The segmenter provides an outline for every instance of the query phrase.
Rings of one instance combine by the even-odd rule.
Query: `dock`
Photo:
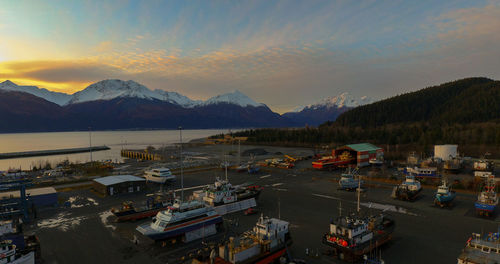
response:
[[[20,152],[0,153],[0,159],[22,158],[27,157],[43,156],[56,155],[66,154],[83,153],[92,151],[93,152],[98,151],[109,150],[110,148],[106,146],[92,146],[94,147],[72,148],[65,149],[47,150],[30,151]]]

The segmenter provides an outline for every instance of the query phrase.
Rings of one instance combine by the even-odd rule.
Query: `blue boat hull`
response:
[[[456,194],[455,193],[451,193],[447,195],[437,195],[437,193],[435,199],[441,203],[448,203],[452,201],[453,201],[456,196]]]
[[[476,202],[475,205],[476,210],[478,211],[493,212],[497,206],[493,205],[484,204]]]

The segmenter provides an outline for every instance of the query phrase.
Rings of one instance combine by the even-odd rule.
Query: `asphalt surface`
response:
[[[212,238],[187,244],[163,245],[152,241],[135,231],[135,227],[150,220],[139,221],[132,223],[114,223],[109,211],[111,207],[118,207],[123,201],[130,200],[141,202],[146,200],[145,194],[129,194],[113,197],[100,197],[88,189],[59,193],[60,202],[74,200],[73,208],[62,206],[41,211],[37,220],[28,229],[37,233],[40,239],[44,263],[179,263],[182,257],[213,241],[218,241],[238,234],[253,227],[259,215],[245,216],[240,212],[225,217],[225,229]],[[434,194],[435,190],[425,189],[418,200],[413,202],[398,201],[390,198],[391,186],[384,184],[371,184],[361,196],[361,214],[375,214],[383,211],[397,222],[392,241],[381,249],[382,256],[386,263],[455,263],[468,238],[472,232],[495,232],[498,227],[498,214],[492,218],[475,217],[473,206],[476,196],[467,194],[458,194],[453,208],[438,208],[433,206]],[[322,235],[329,230],[329,221],[340,214],[354,213],[356,209],[356,193],[337,190],[339,171],[333,172],[298,169],[287,170],[266,168],[256,176],[243,173],[229,172],[229,179],[233,185],[251,182],[265,187],[258,201],[258,210],[266,216],[277,217],[290,222],[290,230],[293,240],[290,252],[293,258],[301,259],[308,263],[344,263],[334,257],[324,255],[328,248],[321,243]],[[222,169],[184,174],[185,187],[190,187],[213,183],[216,175],[223,176]],[[298,168],[306,168],[311,161],[301,161]],[[367,174],[369,170],[365,169],[360,174]],[[173,188],[179,188],[179,180]],[[151,191],[159,188],[151,185]],[[306,247],[312,254],[306,255]]]

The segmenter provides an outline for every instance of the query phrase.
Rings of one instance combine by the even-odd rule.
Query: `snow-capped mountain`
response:
[[[328,97],[321,100],[313,104],[306,106],[299,106],[290,112],[300,112],[307,108],[309,109],[330,108],[334,107],[337,108],[342,108],[346,107],[351,108],[367,104],[374,102],[370,97],[364,96],[357,98],[354,97],[347,92],[345,92],[337,96]]]
[[[215,96],[201,103],[203,105],[209,105],[213,104],[226,103],[238,105],[243,107],[250,106],[258,107],[259,106],[264,106],[264,104],[258,103],[253,100],[244,94],[237,90],[233,91],[233,92]]]
[[[282,115],[289,119],[297,125],[299,126],[308,125],[316,126],[328,121],[334,121],[341,114],[355,107],[374,102],[371,98],[364,96],[359,98],[355,98],[348,93],[345,92],[337,96],[325,98],[313,104],[306,106],[300,106],[289,112]]]
[[[187,108],[191,108],[223,103],[228,103],[244,107],[249,106],[265,106],[262,104],[258,103],[239,91],[224,94],[213,97],[205,101],[199,100],[193,100],[183,95],[176,92],[165,91],[160,89],[152,90],[143,85],[131,80],[127,81],[113,79],[95,82],[84,89],[71,95],[69,94],[54,92],[34,86],[19,86],[8,80],[0,84],[0,89],[8,91],[15,91],[26,92],[62,106],[67,105],[93,101],[102,100],[111,100],[115,98],[126,98],[124,97],[152,100],[154,99],[167,102]]]
[[[42,98],[48,101],[61,105],[67,104],[73,96],[65,93],[53,92],[46,89],[35,87],[37,86],[20,86],[14,83],[9,80],[0,83],[0,90],[10,91],[25,92]]]

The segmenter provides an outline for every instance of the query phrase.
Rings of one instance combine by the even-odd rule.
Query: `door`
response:
[[[114,193],[114,188],[113,187],[109,187],[109,191],[110,195],[113,195]]]

